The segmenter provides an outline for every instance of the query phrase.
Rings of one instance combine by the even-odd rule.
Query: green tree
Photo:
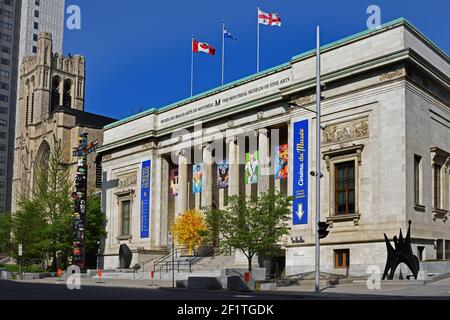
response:
[[[46,233],[48,224],[42,213],[42,207],[38,204],[25,197],[21,196],[18,202],[19,210],[12,216],[11,223],[11,249],[12,257],[17,261],[25,265],[32,264],[38,264],[44,262],[47,256],[46,252],[48,237]],[[21,243],[23,250],[22,258],[18,256],[18,247]]]
[[[0,253],[10,253],[11,249],[11,215],[9,214],[0,214]]]
[[[100,245],[101,240],[107,236],[106,227],[107,220],[106,215],[102,212],[101,207],[101,197],[97,195],[91,194],[88,198],[86,212],[86,248],[88,264],[91,267],[96,267],[96,261],[97,255]]]
[[[252,260],[255,255],[271,256],[277,252],[277,242],[285,235],[289,233],[288,222],[290,219],[290,210],[292,197],[286,197],[275,191],[268,191],[270,192],[260,194],[256,197],[237,196],[229,197],[226,210],[205,210],[207,224],[209,228],[215,228],[211,223],[218,224],[220,243],[220,249],[224,252],[228,251],[232,248],[239,250],[247,257],[248,263],[248,270],[252,271]],[[213,235],[214,231],[209,233]]]
[[[72,244],[72,224],[73,202],[70,196],[73,189],[73,183],[70,177],[70,167],[64,160],[64,151],[60,144],[56,144],[51,153],[48,162],[36,167],[31,197],[30,201],[40,208],[44,219],[47,221],[46,234],[46,242],[47,246],[45,250],[52,259],[52,270],[56,269],[57,254],[60,253],[64,261],[70,252]]]

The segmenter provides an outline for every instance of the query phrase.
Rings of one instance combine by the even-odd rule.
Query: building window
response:
[[[7,42],[11,42],[12,41],[12,37],[9,35],[5,35],[7,34],[0,33],[0,40],[3,40]]]
[[[128,200],[124,200],[120,201],[120,206],[121,226],[121,236],[130,236],[131,226],[131,199],[126,199]]]
[[[333,150],[329,150],[322,153],[326,162],[328,174],[327,178],[329,187],[329,216],[326,221],[331,225],[335,222],[348,221],[353,221],[355,226],[359,224],[360,215],[359,208],[360,173],[362,162],[362,153],[365,145],[360,144]]]
[[[1,58],[0,61],[1,64],[8,66],[10,66],[10,60],[6,58]]]
[[[0,8],[0,15],[2,15],[6,17],[11,18],[13,17],[13,15],[11,11]]]
[[[39,18],[39,11],[37,10],[34,11],[34,16],[35,18]]]
[[[60,104],[60,88],[59,88],[61,80],[60,77],[56,76],[55,76],[52,81],[51,101],[50,106],[50,113],[53,113],[55,110]]]
[[[6,162],[6,158],[4,156],[0,156],[0,163],[3,164]]]
[[[350,162],[340,163],[335,165],[335,199],[336,203],[335,208],[336,208],[335,215],[350,214],[355,214],[355,161]]]
[[[6,127],[7,125],[7,121],[2,119],[0,119],[0,126],[2,126]]]
[[[445,258],[446,260],[450,260],[450,239],[447,239],[445,242]]]
[[[12,24],[0,20],[0,27],[7,30],[12,30]]]
[[[68,79],[64,81],[63,90],[63,106],[68,107],[70,108],[72,105],[72,83],[70,79]]]
[[[441,172],[442,166],[435,164],[433,167],[433,187],[433,208],[437,209],[441,208]]]
[[[5,182],[1,181],[0,182],[0,187],[1,189],[5,188]]]
[[[8,113],[8,109],[4,107],[0,107],[0,114],[7,114]]]
[[[0,176],[5,176],[5,169],[0,169]]]
[[[95,182],[96,188],[102,189],[102,173],[103,175],[102,166],[101,158],[100,157],[96,159],[96,175]]]
[[[11,53],[11,49],[10,48],[6,46],[2,46],[1,48],[1,52],[4,53],[9,54]]]
[[[423,246],[418,246],[418,259],[419,261],[423,261],[424,259],[424,255],[425,247]]]
[[[0,70],[0,77],[8,78],[10,77],[10,73],[9,72],[4,70]]]
[[[32,53],[36,54],[37,52],[37,46],[33,46],[32,49]]]
[[[0,201],[4,201],[4,194],[0,194]]]
[[[33,34],[33,41],[38,41],[38,35],[37,34]]]
[[[0,144],[0,151],[6,151],[7,149],[6,144]]]
[[[348,249],[341,249],[339,250],[334,250],[334,254],[335,268],[338,269],[348,269],[350,266],[350,250]]]
[[[39,23],[38,22],[34,22],[34,25],[33,26],[35,30],[38,30],[39,28]]]
[[[438,239],[436,242],[436,259],[439,260],[443,260],[444,247],[443,242],[445,242],[441,239]]]
[[[8,102],[8,96],[4,95],[1,95],[0,93],[0,101],[4,102]]]
[[[39,0],[35,0],[35,4],[36,6],[40,6],[40,1]]]
[[[450,179],[445,179],[446,175],[450,168],[450,153],[438,147],[434,146],[431,148],[432,186],[432,211],[434,219],[446,219],[449,207],[450,199],[450,192],[446,192],[449,188]]]
[[[421,179],[422,181],[421,172],[421,163],[422,157],[418,155],[414,155],[414,204],[416,205],[420,205],[421,203]]]
[[[0,89],[5,90],[9,90],[9,84],[7,83],[1,82],[0,85]]]

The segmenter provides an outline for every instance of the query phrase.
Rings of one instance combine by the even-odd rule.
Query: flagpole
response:
[[[319,227],[318,223],[320,222],[320,194],[321,190],[320,186],[321,178],[321,141],[320,137],[321,133],[321,63],[320,40],[320,28],[321,27],[317,26],[317,31],[316,66],[316,123],[316,171],[317,169],[316,178],[316,218],[315,247],[316,251],[315,256],[315,292],[318,293],[320,292],[320,244]]]
[[[191,46],[191,76],[190,91],[190,95],[192,98],[193,94],[193,86],[194,74],[193,76],[194,70],[194,51],[193,49],[194,35],[192,35]]]
[[[224,84],[224,77],[225,59],[225,25],[225,21],[223,21],[222,26],[222,79],[221,83],[223,87]]]
[[[259,7],[257,7],[257,73],[259,73],[260,63],[260,31],[259,14]]]

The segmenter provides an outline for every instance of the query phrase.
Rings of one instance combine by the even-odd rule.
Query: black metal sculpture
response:
[[[122,269],[129,269],[130,267],[131,262],[132,258],[132,253],[128,246],[125,244],[121,244],[119,250],[119,268]]]
[[[409,221],[408,233],[404,240],[401,228],[399,238],[395,236],[393,239],[395,247],[394,249],[385,233],[384,235],[385,239],[387,248],[387,260],[385,269],[382,280],[386,280],[384,279],[393,280],[394,278],[394,274],[398,266],[403,263],[410,269],[414,276],[417,281],[417,279],[420,267],[420,264],[418,259],[413,253],[411,245],[411,221]]]

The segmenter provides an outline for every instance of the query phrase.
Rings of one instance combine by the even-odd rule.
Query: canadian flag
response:
[[[259,9],[258,10],[258,18],[259,24],[267,25],[272,26],[279,26],[281,27],[282,22],[280,16],[276,13],[268,13],[264,12]]]
[[[192,49],[194,53],[200,52],[204,52],[210,55],[215,55],[215,48],[208,44],[207,43],[199,42],[195,40],[193,40]]]

